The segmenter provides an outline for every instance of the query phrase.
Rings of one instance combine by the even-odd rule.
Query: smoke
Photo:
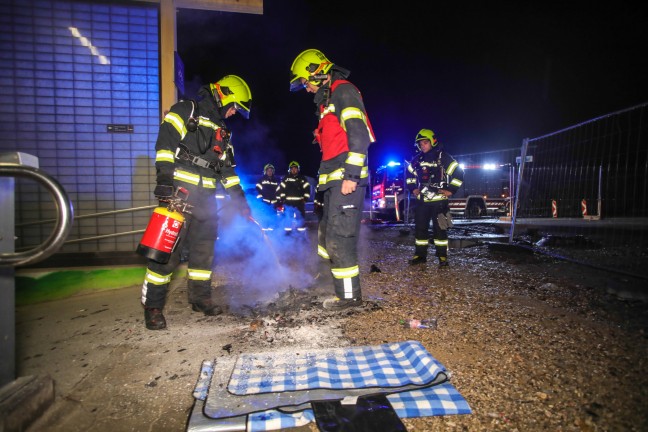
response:
[[[228,216],[225,212],[219,228],[219,235],[216,245],[216,261],[234,280],[235,284],[243,291],[229,299],[231,309],[236,310],[245,305],[265,304],[277,298],[279,294],[292,288],[302,290],[309,288],[313,283],[315,270],[319,259],[309,233],[293,231],[287,235],[283,228],[301,221],[284,217],[278,217],[274,208],[257,200],[248,200],[252,210],[253,221],[237,215]],[[262,229],[273,227],[271,232]]]

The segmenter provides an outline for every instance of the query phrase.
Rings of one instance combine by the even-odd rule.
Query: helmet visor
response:
[[[303,83],[301,78],[295,74],[293,74],[290,83],[290,92],[294,92],[302,90],[306,88],[305,81]]]
[[[237,112],[242,115],[245,119],[249,119],[251,106],[251,100],[243,102],[234,102],[234,106]]]

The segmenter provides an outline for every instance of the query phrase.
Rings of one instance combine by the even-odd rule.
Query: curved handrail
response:
[[[45,242],[34,248],[24,252],[0,253],[0,266],[4,266],[11,265],[16,266],[30,264],[41,261],[55,253],[61,246],[71,230],[73,218],[73,207],[65,191],[58,181],[53,178],[39,169],[27,166],[10,163],[0,163],[0,176],[7,177],[22,177],[31,178],[42,184],[51,192],[55,199],[55,203],[57,207],[57,222],[52,232]]]

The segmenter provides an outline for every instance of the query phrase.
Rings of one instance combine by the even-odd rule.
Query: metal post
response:
[[[603,169],[601,164],[599,167],[599,175],[598,190],[597,209],[598,213],[597,214],[599,219],[603,218],[602,217],[602,175]]]
[[[15,271],[13,266],[0,266],[0,384],[0,388],[16,379],[15,358]],[[0,230],[0,253],[14,253],[14,216],[14,195],[15,179],[6,177],[0,177]]]
[[[583,218],[585,220],[597,221],[601,219],[602,213],[602,165],[599,166],[598,181],[598,185],[597,208],[597,215],[584,215]]]
[[[513,211],[512,202],[513,197],[515,189],[515,180],[514,175],[515,169],[513,164],[510,164],[509,169],[509,211],[507,216],[512,218]]]
[[[15,340],[15,271],[13,266],[6,266],[0,265],[0,388],[16,379]],[[15,178],[6,176],[0,176],[0,255],[11,254],[15,252]],[[31,155],[15,152],[13,153],[0,153],[0,163],[9,163],[38,168],[38,159]]]
[[[513,242],[515,227],[517,215],[517,211],[520,194],[520,186],[522,183],[523,176],[529,139],[525,138],[522,143],[521,154],[520,167],[518,172],[517,183],[516,191],[514,199],[511,200],[512,209],[511,226],[510,225],[509,243]]]
[[[9,384],[16,379],[15,338],[15,266],[36,262],[45,259],[58,250],[69,233],[72,221],[73,211],[71,204],[64,190],[58,182],[38,169],[38,160],[35,156],[18,152],[0,154],[0,300],[0,387]],[[45,186],[54,197],[57,208],[57,221],[54,230],[45,243],[27,251],[19,253],[15,253],[15,177],[27,177],[35,180]]]

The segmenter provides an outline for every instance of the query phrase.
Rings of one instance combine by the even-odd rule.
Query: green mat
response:
[[[16,302],[18,306],[60,299],[84,292],[116,289],[143,284],[146,267],[123,267],[119,268],[107,268],[87,270],[56,270],[46,273],[32,275],[16,275],[15,279],[16,293]],[[174,276],[182,276],[186,269],[179,269]]]

